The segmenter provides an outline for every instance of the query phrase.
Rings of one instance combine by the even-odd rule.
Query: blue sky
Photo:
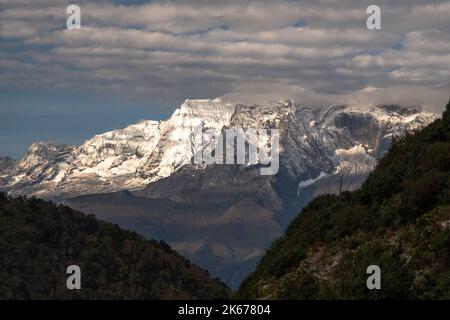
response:
[[[20,159],[27,150],[31,143],[38,141],[52,141],[59,144],[80,144],[88,138],[96,134],[124,127],[143,119],[163,120],[169,116],[169,108],[160,108],[145,102],[125,101],[118,98],[69,92],[33,90],[3,89],[0,92],[0,102],[2,106],[2,115],[0,119],[0,149],[2,155]]]
[[[74,1],[82,8],[81,31],[70,31],[65,29],[67,0],[0,0],[0,154],[20,158],[33,141],[51,140],[58,143],[79,144],[92,135],[124,126],[142,119],[165,119],[184,99],[221,97],[233,101],[247,103],[267,102],[286,97],[293,98],[298,104],[324,106],[341,103],[364,105],[391,103],[415,105],[439,113],[450,95],[450,1],[438,0],[421,1],[417,0],[377,1],[382,10],[382,30],[370,31],[366,29],[367,7],[372,1],[341,0],[267,1],[234,0],[226,1],[181,0],[167,1]]]

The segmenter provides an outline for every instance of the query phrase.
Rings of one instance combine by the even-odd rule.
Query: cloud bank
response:
[[[66,30],[66,0],[0,0],[0,86],[5,89],[10,87],[93,92],[173,106],[186,98],[198,98],[223,96],[227,99],[245,102],[259,102],[277,99],[284,96],[292,97],[300,104],[308,105],[400,103],[418,105],[433,111],[439,111],[450,96],[450,1],[424,1],[408,0],[367,2],[350,0],[286,1],[165,1],[147,3],[140,1],[76,1],[82,12],[82,30]],[[366,30],[366,8],[371,4],[378,4],[382,10],[382,30]]]

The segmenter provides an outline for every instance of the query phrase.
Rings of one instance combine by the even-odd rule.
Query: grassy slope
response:
[[[242,284],[236,296],[242,298],[331,299],[367,299],[390,298],[415,299],[450,299],[450,101],[441,120],[436,121],[417,133],[396,140],[386,155],[360,189],[354,192],[346,192],[339,196],[326,195],[313,200],[291,224],[283,237],[274,242],[253,273]],[[366,268],[371,264],[380,265],[382,290],[368,290],[366,286]]]

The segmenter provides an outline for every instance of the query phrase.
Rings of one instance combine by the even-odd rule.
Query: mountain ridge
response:
[[[410,110],[401,106],[385,106],[366,108],[342,106],[331,107],[318,112],[310,108],[296,106],[293,101],[283,100],[272,106],[247,105],[226,103],[219,99],[190,100],[188,99],[165,121],[144,120],[125,128],[96,135],[79,146],[69,145],[59,145],[49,142],[40,142],[32,144],[26,155],[11,168],[0,166],[0,174],[3,182],[0,188],[13,194],[35,195],[44,198],[62,199],[90,193],[113,192],[125,189],[135,190],[172,174],[183,166],[190,164],[194,151],[186,138],[190,133],[190,127],[203,123],[204,127],[219,133],[225,128],[274,128],[281,129],[289,139],[289,131],[294,131],[297,138],[291,138],[292,148],[286,152],[292,152],[290,162],[308,159],[307,155],[298,153],[302,146],[325,144],[330,148],[354,147],[354,143],[344,135],[333,137],[334,132],[323,131],[321,127],[330,125],[336,115],[341,117],[340,121],[353,121],[345,118],[344,113],[349,118],[357,114],[365,114],[378,121],[379,127],[390,127],[391,133],[387,132],[386,136],[422,126],[432,120],[436,115]],[[289,157],[285,157],[286,167],[295,178],[301,175],[305,168],[289,162]],[[335,139],[348,140],[343,145]],[[330,170],[334,163],[330,163],[326,167]],[[303,122],[301,126],[297,125],[299,121]],[[337,127],[334,123],[329,127]],[[374,158],[380,155],[374,153]],[[319,135],[325,137],[320,140]]]

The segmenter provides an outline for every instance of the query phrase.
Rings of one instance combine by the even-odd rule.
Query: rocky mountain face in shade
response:
[[[0,189],[15,195],[25,194],[62,201],[87,213],[93,213],[103,219],[140,232],[148,237],[165,240],[177,250],[235,288],[256,263],[272,240],[279,236],[295,215],[312,199],[320,194],[339,192],[341,181],[343,190],[352,190],[359,186],[386,152],[393,136],[421,128],[435,119],[436,115],[401,106],[337,106],[325,108],[313,108],[296,105],[289,99],[267,106],[232,104],[216,100],[186,100],[167,121],[143,121],[125,128],[98,135],[88,140],[81,146],[59,146],[52,143],[34,143],[24,158],[16,162],[0,160]],[[280,133],[280,168],[275,176],[260,176],[259,165],[194,165],[191,158],[203,148],[191,144],[192,127],[199,126],[218,135],[226,129],[278,129]],[[214,146],[215,140],[206,134],[202,146]]]

